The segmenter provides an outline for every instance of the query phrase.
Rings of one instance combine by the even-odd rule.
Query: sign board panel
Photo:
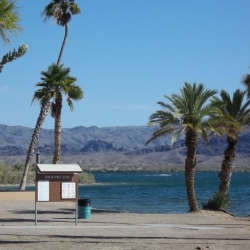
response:
[[[61,198],[64,199],[72,199],[76,198],[76,183],[74,182],[62,182],[61,185]]]
[[[49,201],[49,181],[38,181],[38,201]]]

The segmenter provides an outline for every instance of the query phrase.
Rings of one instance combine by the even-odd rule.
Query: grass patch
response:
[[[206,203],[202,203],[203,209],[212,210],[224,210],[228,207],[230,199],[229,195],[228,194],[224,194],[219,191],[216,191]]]

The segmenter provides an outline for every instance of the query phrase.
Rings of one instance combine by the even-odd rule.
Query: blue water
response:
[[[79,198],[90,198],[93,208],[140,213],[168,213],[172,214],[187,213],[189,209],[187,198],[184,173],[141,172],[94,172],[96,183],[91,185],[78,186]],[[229,191],[230,199],[228,211],[239,217],[250,216],[250,173],[233,173]],[[195,179],[195,188],[198,205],[202,208],[202,203],[207,202],[213,193],[218,189],[219,183],[218,173],[214,172],[196,172]],[[7,189],[15,190],[19,187],[0,187],[0,190]],[[34,190],[34,187],[26,187],[26,190]]]
[[[186,192],[184,173],[167,173],[137,172],[98,172],[94,174],[96,182],[94,185],[79,186],[79,198],[91,198],[92,207],[102,209],[141,213],[187,213],[189,209]],[[230,200],[228,211],[239,217],[244,217],[250,215],[250,173],[233,173],[229,192]],[[207,202],[213,193],[217,190],[219,183],[218,173],[196,172],[195,184],[197,200],[200,207],[202,207],[202,202]]]

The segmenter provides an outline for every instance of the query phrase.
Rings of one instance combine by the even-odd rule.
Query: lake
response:
[[[187,213],[189,209],[186,192],[184,173],[143,172],[97,172],[92,174],[94,174],[96,183],[92,185],[79,186],[79,198],[87,198],[91,199],[92,207],[100,209],[140,213]],[[250,215],[250,173],[233,173],[229,192],[230,198],[229,206],[227,210],[237,216],[242,217]],[[197,172],[195,180],[196,194],[199,206],[202,207],[202,203],[207,201],[218,188],[219,182],[218,173],[214,172]]]

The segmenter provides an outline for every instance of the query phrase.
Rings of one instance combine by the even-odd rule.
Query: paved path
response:
[[[180,225],[176,224],[143,224],[141,225],[129,225],[131,226],[125,225],[107,225],[97,226],[93,225],[79,226],[80,225],[74,226],[24,226],[0,226],[0,230],[3,229],[128,229],[137,228],[139,229],[148,228],[152,229],[157,228],[157,229],[162,228],[162,229],[167,228],[173,228],[199,230],[217,230],[225,229],[221,227],[201,226]]]

